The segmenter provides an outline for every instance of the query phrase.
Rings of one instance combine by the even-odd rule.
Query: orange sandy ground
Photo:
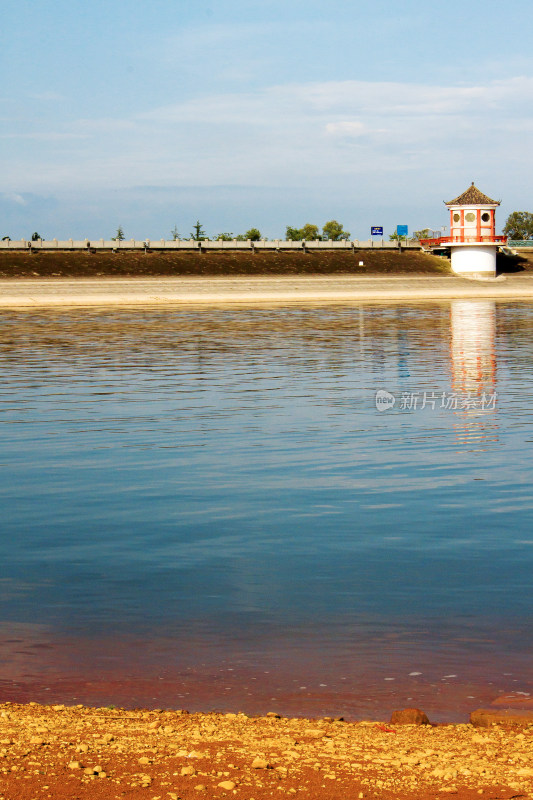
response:
[[[189,714],[183,711],[126,711],[121,709],[10,704],[0,704],[0,800],[55,798],[59,800],[106,799],[188,800],[192,798],[237,798],[245,800],[288,797],[327,799],[375,800],[444,798],[449,795],[462,800],[477,798],[533,798],[533,724],[476,728],[469,724],[433,726],[395,725],[372,722],[347,723],[329,718],[319,719],[281,718],[274,714],[256,718],[240,714]]]

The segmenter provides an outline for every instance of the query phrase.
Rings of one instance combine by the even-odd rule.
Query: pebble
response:
[[[256,757],[253,761],[251,765],[252,769],[268,769],[270,766],[267,760],[263,758],[259,757]]]
[[[229,780],[227,781],[223,781],[217,784],[218,787],[226,790],[229,791],[233,790],[236,786],[236,785],[233,781]]]

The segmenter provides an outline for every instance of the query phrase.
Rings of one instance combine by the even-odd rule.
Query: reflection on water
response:
[[[0,654],[6,698],[29,696],[123,703],[265,710],[273,705],[294,712],[378,713],[425,693],[427,710],[442,710],[454,692],[453,712],[470,707],[490,680],[494,691],[527,690],[530,638],[533,499],[530,492],[531,384],[533,309],[528,305],[452,304],[390,305],[316,309],[188,309],[4,313],[0,318],[0,478],[3,536],[0,542]],[[471,399],[498,393],[493,407],[421,403],[376,411],[376,390],[399,396]]]
[[[452,371],[452,385],[455,390],[471,393],[481,396],[483,392],[492,394],[495,389],[496,376],[495,335],[496,303],[491,300],[454,300],[451,304],[451,335]]]
[[[477,446],[482,448],[489,442],[497,441],[496,405],[497,401],[495,342],[496,321],[496,305],[494,300],[454,300],[451,304],[451,351],[452,389],[458,396],[456,416],[456,427],[458,443],[468,446]]]

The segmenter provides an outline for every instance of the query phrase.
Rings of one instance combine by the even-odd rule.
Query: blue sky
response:
[[[513,0],[505,6],[474,0],[436,5],[414,0],[367,3],[307,0],[214,0],[205,3],[56,0],[4,0],[2,22],[0,105],[0,236],[26,237],[36,230],[46,237],[109,238],[121,224],[128,238],[168,238],[174,225],[186,237],[198,217],[209,235],[224,231],[240,233],[254,225],[270,238],[282,237],[286,227],[337,219],[357,238],[368,238],[370,225],[384,225],[388,233],[399,223],[414,229],[448,224],[442,201],[456,197],[474,180],[481,190],[503,202],[498,214],[499,228],[512,210],[533,210],[530,187],[533,159],[533,29],[529,3]]]

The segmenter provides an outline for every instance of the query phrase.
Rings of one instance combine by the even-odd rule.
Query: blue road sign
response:
[[[371,229],[371,235],[374,236],[383,236],[383,227],[381,226],[372,226]]]
[[[406,225],[397,225],[397,227],[396,232],[398,236],[407,236],[408,234],[408,226]]]

